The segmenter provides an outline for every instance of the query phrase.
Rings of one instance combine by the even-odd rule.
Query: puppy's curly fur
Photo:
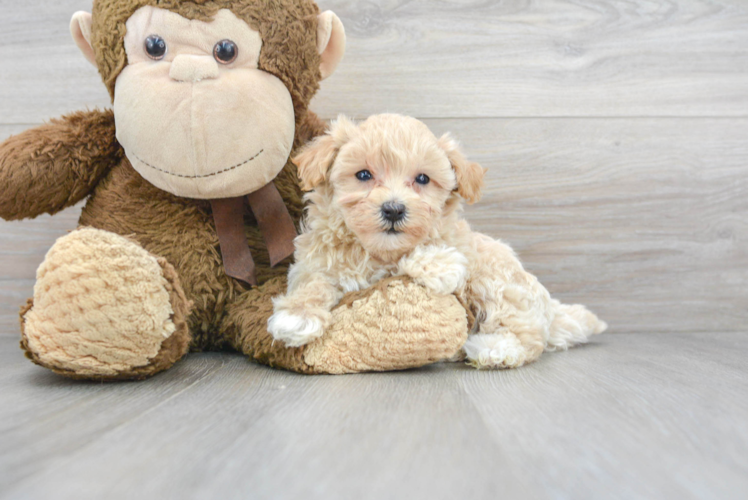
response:
[[[396,115],[377,115],[357,125],[341,115],[327,134],[313,141],[296,159],[303,187],[311,192],[305,197],[309,203],[303,234],[297,239],[296,264],[290,269],[288,293],[274,300],[275,311],[268,324],[271,335],[291,346],[301,346],[322,335],[331,322],[331,310],[346,293],[366,288],[389,276],[406,275],[438,294],[457,294],[474,312],[478,322],[463,350],[469,362],[479,368],[515,368],[536,360],[546,350],[564,349],[586,341],[590,335],[603,332],[608,326],[581,305],[569,306],[552,299],[536,277],[526,272],[509,245],[472,231],[461,215],[461,202],[475,203],[481,196],[485,169],[463,157],[456,142],[446,135],[438,140],[424,124],[415,119]]]

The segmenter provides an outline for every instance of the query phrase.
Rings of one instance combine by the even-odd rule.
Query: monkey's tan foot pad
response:
[[[468,334],[468,313],[454,295],[439,296],[408,280],[391,279],[361,293],[348,295],[344,301],[333,313],[334,323],[321,339],[308,346],[304,352],[304,361],[317,373],[341,374],[374,371],[388,371],[414,368],[450,359],[457,354],[466,342]]]
[[[33,362],[66,376],[80,379],[113,380],[143,379],[169,368],[188,351],[189,331],[185,321],[190,307],[173,267],[164,260],[156,258],[136,243],[110,232],[87,228],[83,228],[59,239],[49,252],[38,270],[33,300],[21,311],[22,339],[21,346]]]

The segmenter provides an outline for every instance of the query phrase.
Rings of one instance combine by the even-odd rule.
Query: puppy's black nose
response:
[[[407,210],[404,204],[392,202],[388,202],[382,205],[382,215],[384,219],[393,223],[399,222],[405,218]]]

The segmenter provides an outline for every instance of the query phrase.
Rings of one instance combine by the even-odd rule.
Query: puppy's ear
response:
[[[322,136],[316,138],[304,148],[293,160],[298,168],[298,175],[301,181],[301,188],[305,191],[312,191],[326,180],[329,170],[332,166],[340,150],[354,135],[357,131],[356,124],[341,114],[336,121],[332,122],[330,129]]]
[[[457,182],[457,192],[468,204],[472,204],[480,200],[484,183],[484,178],[487,170],[477,163],[468,161],[460,150],[459,145],[449,134],[446,134],[439,139],[439,146],[445,151],[456,174]]]

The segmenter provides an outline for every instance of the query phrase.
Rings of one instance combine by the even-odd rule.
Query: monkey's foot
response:
[[[188,351],[190,338],[186,319],[190,308],[173,267],[164,260],[153,256],[136,243],[113,233],[84,227],[59,239],[49,252],[38,271],[34,297],[21,312],[22,347],[33,362],[66,376],[79,379],[112,380],[144,379],[170,367]]]
[[[411,281],[397,278],[384,281],[361,293],[348,295],[337,309],[333,310],[333,325],[322,338],[306,347],[303,354],[304,361],[316,373],[344,374],[371,371],[390,371],[419,367],[453,358],[465,344],[469,329],[467,312],[454,295],[437,295]]]

